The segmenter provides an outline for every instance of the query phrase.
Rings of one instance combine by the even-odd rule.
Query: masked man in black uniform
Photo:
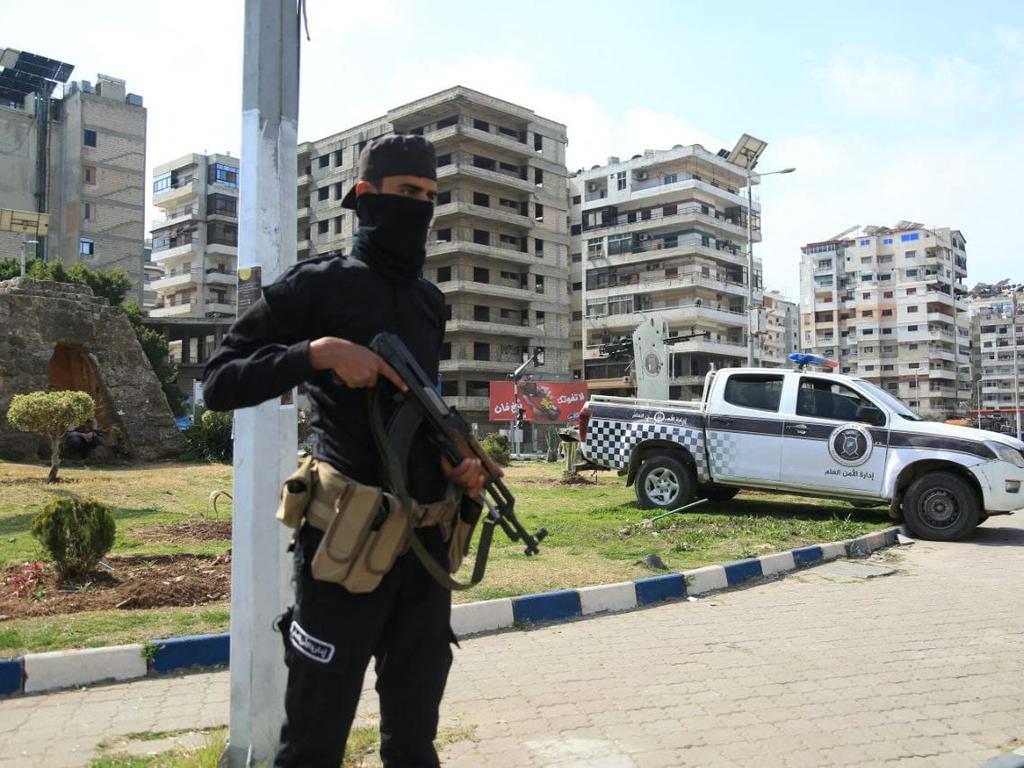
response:
[[[318,257],[295,266],[263,291],[263,297],[236,322],[208,364],[204,376],[204,398],[208,408],[223,410],[254,406],[303,383],[312,402],[312,424],[319,438],[316,457],[362,485],[383,486],[382,464],[370,430],[367,391],[382,377],[404,390],[396,371],[366,346],[381,330],[398,334],[430,378],[436,378],[445,323],[443,294],[421,276],[437,185],[434,147],[420,136],[387,135],[370,142],[359,157],[359,180],[342,204],[357,211],[359,225],[349,257]],[[289,673],[285,705],[287,713],[274,766],[337,768],[341,762],[369,658],[374,656],[381,715],[381,755],[386,767],[440,765],[434,747],[439,707],[451,662],[450,593],[432,578],[411,551],[400,555],[375,589],[362,595],[312,577],[310,563],[324,533],[307,522],[299,529],[295,546],[295,604],[281,621]],[[423,505],[445,498],[450,483],[475,499],[484,480],[478,459],[466,459],[453,469],[422,433],[414,439],[407,470],[409,493]],[[443,568],[449,553],[440,525],[416,529],[416,533]]]

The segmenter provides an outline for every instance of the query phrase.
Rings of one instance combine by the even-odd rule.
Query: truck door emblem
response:
[[[870,456],[873,446],[873,442],[870,432],[860,424],[845,424],[836,428],[831,434],[828,441],[830,455],[837,462],[845,466],[857,466],[866,462]]]

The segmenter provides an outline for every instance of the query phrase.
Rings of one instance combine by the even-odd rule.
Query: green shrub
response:
[[[109,508],[96,500],[90,499],[60,498],[54,500],[32,518],[31,533],[45,548],[63,579],[88,574],[110,550],[114,543],[116,524]]]
[[[508,466],[510,462],[510,444],[507,436],[498,434],[489,434],[481,442],[481,446],[488,454],[494,462],[501,466]]]
[[[232,412],[204,411],[201,416],[198,424],[194,424],[184,431],[187,443],[186,454],[190,458],[208,461],[231,462],[233,455],[232,428]]]
[[[12,398],[7,414],[8,421],[18,430],[40,434],[49,439],[51,450],[51,465],[48,482],[56,482],[61,459],[61,437],[67,430],[90,421],[95,415],[95,404],[93,398],[86,392],[68,391],[41,391],[18,395]]]

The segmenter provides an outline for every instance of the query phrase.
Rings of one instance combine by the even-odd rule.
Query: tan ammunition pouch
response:
[[[366,593],[375,589],[398,557],[408,548],[407,527],[409,523],[398,499],[380,488],[361,484],[349,478],[327,463],[308,458],[285,482],[277,517],[286,525],[296,529],[304,519],[325,533],[310,563],[314,579],[336,583],[355,593]],[[456,521],[457,495],[451,490],[445,500],[426,505],[414,504],[412,514],[414,527],[441,526],[451,551],[461,526]]]

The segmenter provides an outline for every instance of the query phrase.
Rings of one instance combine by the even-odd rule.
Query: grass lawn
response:
[[[592,485],[562,485],[560,464],[532,463],[515,465],[506,471],[506,482],[517,498],[516,513],[531,532],[542,526],[550,530],[538,557],[525,558],[521,545],[510,543],[500,531],[496,532],[486,577],[479,587],[455,595],[456,603],[634,579],[659,573],[642,563],[647,555],[657,555],[672,572],[788,549],[797,546],[849,538],[890,525],[885,509],[858,510],[845,503],[747,492],[728,502],[707,503],[690,512],[666,518],[647,528],[640,524],[653,514],[638,508],[633,490],[612,472],[597,473]],[[56,494],[93,496],[113,506],[119,528],[113,554],[225,553],[229,540],[145,544],[133,538],[133,531],[158,523],[168,523],[210,514],[209,494],[216,489],[230,490],[231,467],[223,465],[170,463],[108,467],[68,467],[60,472],[67,481],[47,487],[44,466],[0,462],[0,566],[40,557],[40,549],[28,532],[32,515]],[[96,612],[73,615],[0,621],[0,656],[73,647],[87,647],[148,640],[183,634],[225,631],[229,620],[227,603],[193,608]],[[465,580],[472,567],[472,551],[458,578]],[[230,512],[230,502],[220,506],[222,514]]]

